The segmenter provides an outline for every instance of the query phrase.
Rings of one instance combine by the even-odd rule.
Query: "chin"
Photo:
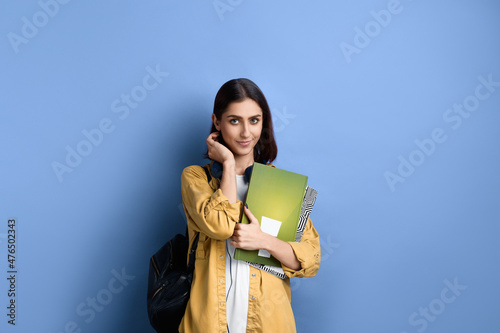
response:
[[[253,149],[249,150],[237,150],[234,154],[238,156],[246,156],[250,154],[253,154]]]
[[[233,149],[233,154],[240,156],[245,156],[253,153],[255,145],[250,145],[252,146],[244,147],[235,147],[234,151]]]

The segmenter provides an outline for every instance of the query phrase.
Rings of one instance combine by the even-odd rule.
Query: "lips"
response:
[[[250,140],[248,141],[237,141],[238,144],[242,146],[246,146],[250,145],[252,141]]]

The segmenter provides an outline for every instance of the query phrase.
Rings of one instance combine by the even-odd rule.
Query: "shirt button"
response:
[[[252,301],[256,299],[255,298],[253,295],[251,298]]]
[[[224,302],[220,302],[220,306],[223,307],[224,307],[225,303]]]
[[[221,283],[225,282],[223,281],[225,280],[221,278],[219,281]]]
[[[223,260],[224,258],[223,254],[222,256],[221,254],[219,257],[220,260]]]
[[[253,272],[252,277],[255,277],[257,275],[254,273]]]

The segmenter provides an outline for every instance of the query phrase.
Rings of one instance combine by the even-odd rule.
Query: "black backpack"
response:
[[[188,233],[186,228],[186,235],[178,234],[161,247],[150,259],[148,282],[147,303],[148,316],[151,326],[159,333],[178,333],[178,327],[184,315],[185,309],[190,296],[190,292],[194,268],[195,254],[199,237],[199,232],[193,243],[191,250],[188,254],[189,242]],[[210,182],[211,178],[209,171],[204,167],[207,177],[207,181]],[[187,255],[189,255],[189,261],[186,266]]]

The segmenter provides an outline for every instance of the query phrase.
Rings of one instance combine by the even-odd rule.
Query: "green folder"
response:
[[[258,163],[254,163],[251,175],[246,199],[246,203],[251,211],[258,220],[263,231],[279,238],[284,241],[295,241],[297,229],[307,183],[307,176],[302,175],[262,164]],[[235,259],[272,266],[281,266],[281,263],[264,250],[256,250],[252,251],[239,249],[235,249]],[[249,223],[247,216],[243,213],[242,219],[241,223]]]

